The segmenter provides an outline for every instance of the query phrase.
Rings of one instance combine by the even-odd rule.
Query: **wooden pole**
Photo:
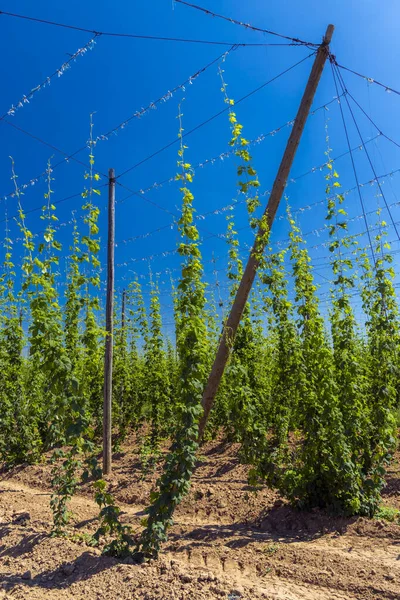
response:
[[[111,168],[109,172],[108,216],[108,236],[107,259],[107,287],[106,310],[106,336],[105,349],[104,372],[104,394],[103,417],[103,472],[106,476],[111,473],[112,453],[112,382],[113,356],[113,332],[114,288],[114,258],[115,236],[115,171]]]
[[[212,369],[203,394],[202,403],[204,411],[199,426],[199,440],[201,438],[221,380],[250,291],[260,262],[259,258],[265,248],[265,229],[261,226],[258,232],[244,272],[222,334]],[[325,63],[329,54],[329,46],[335,26],[329,24],[321,45],[318,50],[294,123],[264,214],[269,231],[273,222],[287,182],[292,164],[295,156]]]
[[[124,336],[125,334],[125,313],[126,295],[126,291],[124,288],[122,295],[122,299],[121,318],[121,328]]]

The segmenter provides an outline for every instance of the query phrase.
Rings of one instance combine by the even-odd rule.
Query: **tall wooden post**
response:
[[[112,380],[113,358],[113,316],[114,294],[114,258],[115,236],[115,171],[111,168],[109,172],[108,216],[108,235],[107,258],[107,286],[106,309],[106,336],[105,349],[104,372],[104,394],[103,417],[103,473],[106,475],[111,473],[112,453]]]
[[[122,299],[121,318],[121,328],[124,336],[125,334],[125,313],[126,295],[126,291],[124,288],[122,295]]]
[[[259,265],[261,253],[264,251],[266,243],[265,229],[261,226],[258,232],[232,306],[220,339],[219,345],[212,369],[203,394],[202,402],[204,411],[199,426],[199,438],[201,438],[229,357],[230,351]],[[290,171],[321,76],[329,51],[328,47],[332,37],[334,29],[334,25],[329,25],[321,45],[318,50],[294,123],[264,214],[269,231],[273,222],[286,185]]]

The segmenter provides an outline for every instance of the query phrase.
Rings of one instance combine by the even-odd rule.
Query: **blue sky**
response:
[[[77,59],[62,77],[56,78],[8,121],[69,154],[84,146],[88,138],[90,112],[94,113],[95,135],[103,134],[165,94],[224,52],[229,46],[106,37],[99,37],[93,49]],[[341,0],[324,4],[314,1],[269,3],[257,1],[204,0],[203,6],[239,20],[318,43],[330,21],[336,27],[331,48],[338,62],[400,90],[398,24],[400,8],[396,2],[387,2],[384,11],[376,1],[352,2]],[[282,40],[228,23],[169,0],[117,3],[72,0],[65,3],[2,0],[0,9],[92,29],[149,35],[226,41],[230,43],[268,43]],[[148,268],[159,274],[165,322],[172,321],[168,268],[178,277],[179,258],[170,252],[177,246],[177,227],[168,227],[179,212],[180,196],[177,184],[173,183],[152,189],[141,198],[134,196],[120,202],[130,193],[117,185],[116,250],[116,289],[121,290],[136,273],[141,277],[147,295]],[[184,128],[188,131],[224,108],[216,63],[192,83],[140,119],[134,119],[117,135],[96,145],[96,168],[105,175],[109,167],[115,167],[117,176],[178,137],[178,104],[183,98]],[[90,34],[54,27],[0,15],[2,62],[0,66],[2,80],[1,115],[89,41]],[[294,118],[312,63],[310,58],[236,107],[246,137],[251,140],[274,130]],[[311,53],[307,47],[242,47],[230,53],[223,66],[229,95],[237,100]],[[328,239],[324,230],[324,174],[317,171],[288,186],[287,190],[293,210],[321,203],[296,214],[314,259],[322,299],[329,289],[328,249],[320,245]],[[43,172],[50,155],[56,164],[63,156],[2,121],[0,150],[1,198],[12,190],[9,155],[14,158],[20,184]],[[337,102],[310,117],[290,176],[294,178],[325,162],[325,124],[327,118],[334,157],[348,150]],[[193,189],[196,211],[201,214],[229,205],[236,196],[235,160],[231,158],[197,169]],[[400,143],[399,97],[344,71],[346,86],[384,133]],[[199,221],[207,281],[215,283],[214,268],[225,296],[226,243],[217,235],[225,233],[226,223],[223,212]],[[187,137],[187,160],[195,166],[228,150],[229,124],[225,113]],[[176,144],[121,177],[120,182],[136,192],[168,179],[176,173]],[[263,193],[271,187],[290,129],[286,127],[251,148]],[[84,166],[70,161],[54,169],[54,201],[79,193],[84,187]],[[367,145],[378,175],[400,168],[399,149],[381,136]],[[71,239],[71,210],[79,211],[82,200],[78,197],[58,204],[57,213],[61,225],[59,235],[65,256]],[[330,65],[326,66],[315,100],[314,109],[329,102],[336,96]],[[27,212],[42,205],[45,183],[41,181],[27,189],[22,202]],[[244,257],[251,238],[245,211],[238,207],[236,221]],[[336,162],[344,191],[355,186],[349,155]],[[360,182],[369,181],[373,176],[364,151],[355,150],[354,157]],[[101,209],[102,261],[105,265],[106,215],[107,190],[103,188],[99,203]],[[387,203],[396,203],[400,174],[382,183]],[[378,203],[376,185],[361,188],[367,212],[375,211]],[[358,110],[354,109],[364,140],[372,139],[378,132]],[[273,242],[285,243],[288,228],[283,217],[274,223]],[[361,215],[360,199],[355,191],[345,198],[350,217]],[[16,214],[14,198],[0,202],[0,219]],[[41,231],[40,211],[29,214],[27,224],[33,232]],[[361,143],[344,105],[352,148]],[[357,218],[349,224],[353,233],[364,230],[364,222]],[[132,241],[131,239],[161,228],[160,232]],[[392,207],[393,219],[399,220],[399,207]],[[389,228],[389,240],[396,240],[395,230]],[[19,237],[15,224],[11,226],[13,238]],[[85,150],[76,157],[87,162]],[[367,218],[372,225],[377,219],[372,213]],[[284,216],[283,205],[277,215]],[[155,255],[152,260],[140,260]]]

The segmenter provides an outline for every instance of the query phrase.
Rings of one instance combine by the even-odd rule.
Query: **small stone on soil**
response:
[[[75,569],[75,565],[73,563],[69,563],[62,566],[62,572],[66,577],[71,576]]]
[[[29,512],[22,512],[24,513],[14,514],[13,517],[13,523],[20,525],[25,525],[31,519],[30,514]]]
[[[22,579],[27,580],[31,580],[32,578],[32,574],[30,570],[29,570],[25,572],[21,575]]]

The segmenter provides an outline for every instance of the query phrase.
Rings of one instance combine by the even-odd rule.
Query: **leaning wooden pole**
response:
[[[112,381],[113,359],[113,327],[114,293],[114,258],[115,236],[115,171],[111,168],[109,172],[108,216],[108,235],[107,258],[107,286],[106,309],[106,334],[105,349],[104,372],[104,394],[103,417],[103,473],[106,475],[111,473],[112,457]]]
[[[203,394],[202,402],[204,411],[199,426],[199,438],[201,438],[229,357],[230,352],[260,261],[260,254],[264,251],[266,242],[265,228],[261,225],[256,236],[255,241],[240,283],[229,315],[226,321],[212,369]],[[264,214],[267,230],[270,230],[273,222],[287,182],[291,168],[322,73],[326,61],[329,55],[329,46],[335,26],[329,24],[322,43],[317,51],[315,60],[293,126]]]

